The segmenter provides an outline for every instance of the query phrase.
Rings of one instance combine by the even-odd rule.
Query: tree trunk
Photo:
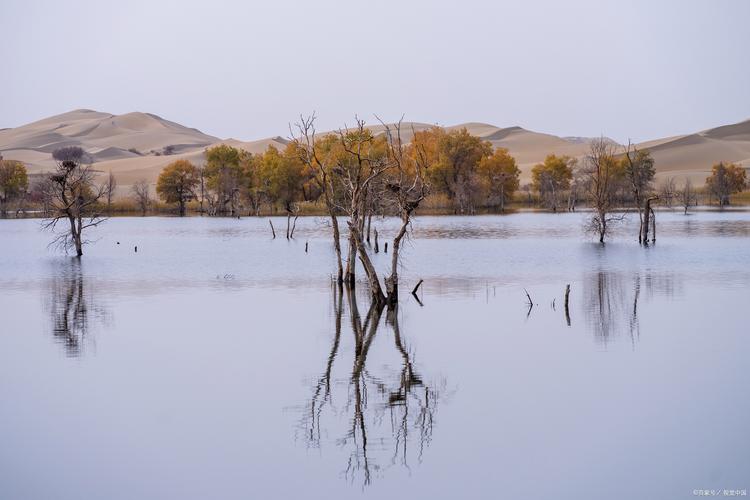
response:
[[[365,247],[360,231],[356,224],[349,222],[349,230],[358,253],[367,277],[372,299],[374,303],[381,304],[385,304],[386,298],[382,290],[376,270],[370,259]]]
[[[643,244],[648,245],[648,239],[649,227],[651,223],[650,218],[654,216],[654,212],[650,205],[652,201],[658,200],[658,197],[647,198],[643,212],[643,218],[641,224],[642,233],[640,240]]]
[[[393,245],[391,257],[391,272],[389,277],[385,279],[387,298],[387,302],[390,308],[398,302],[398,265],[400,246],[401,241],[406,233],[409,221],[409,217],[407,213],[402,216],[402,224],[397,234],[393,240]]]
[[[344,283],[349,287],[354,287],[356,280],[355,272],[356,270],[356,260],[358,247],[355,241],[354,233],[351,228],[352,224],[350,222],[350,230],[348,254],[344,276]]]

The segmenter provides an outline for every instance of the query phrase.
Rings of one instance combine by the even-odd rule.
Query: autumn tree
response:
[[[88,242],[84,238],[84,231],[101,223],[105,220],[100,211],[100,200],[105,198],[107,190],[106,184],[96,185],[89,158],[81,147],[72,146],[58,149],[53,152],[53,157],[56,162],[56,167],[50,178],[50,217],[44,222],[44,228],[57,233],[52,243],[68,251],[73,249],[78,257],[83,256],[83,245]],[[60,232],[56,231],[60,222],[67,222],[69,227]]]
[[[535,165],[532,169],[532,186],[534,190],[538,192],[543,203],[554,212],[557,212],[561,193],[569,189],[571,181],[573,177],[573,170],[576,160],[566,156],[557,156],[553,154],[547,156],[543,163]]]
[[[207,149],[204,153],[206,161],[205,166],[205,172],[206,186],[210,194],[208,198],[209,204],[210,215],[223,214],[236,215],[240,194],[245,183],[242,161],[243,155],[241,150],[225,144],[221,144]]]
[[[591,142],[589,152],[585,157],[582,171],[584,175],[587,194],[593,213],[588,222],[588,229],[599,236],[599,243],[604,243],[606,237],[611,231],[612,223],[622,220],[623,216],[614,213],[615,204],[614,195],[618,180],[622,175],[621,164],[615,157],[615,146],[604,137]]]
[[[131,192],[134,200],[140,211],[142,216],[145,216],[148,209],[151,203],[150,188],[148,181],[142,178],[134,183],[131,188]]]
[[[713,165],[711,174],[706,180],[706,185],[710,193],[718,199],[719,205],[722,209],[730,202],[730,195],[741,192],[745,188],[747,180],[746,170],[736,164],[723,162]]]
[[[493,149],[491,143],[469,133],[465,128],[448,131],[438,127],[434,127],[428,130],[416,132],[413,139],[423,144],[427,160],[430,165],[429,180],[435,191],[445,193],[456,211],[462,213],[473,213],[476,198],[480,190],[480,185],[477,168],[481,159],[492,155]]]
[[[28,189],[29,184],[27,172],[26,168],[22,162],[13,160],[4,160],[0,156],[0,215],[5,216],[7,212],[7,208],[10,203],[23,197]]]
[[[270,202],[279,204],[288,213],[292,212],[292,205],[299,200],[302,194],[302,186],[304,179],[303,171],[304,167],[298,156],[294,145],[290,145],[282,152],[270,145],[260,159],[258,171],[259,182],[262,186]]]
[[[200,181],[198,169],[192,163],[187,160],[176,160],[165,167],[159,176],[157,182],[156,190],[160,198],[167,203],[177,203],[179,208],[179,215],[184,217],[185,213],[186,203],[195,197],[195,189],[198,185]]]
[[[519,182],[520,170],[517,165],[515,160],[505,148],[497,148],[491,156],[486,156],[480,159],[477,170],[478,175],[483,188],[488,200],[488,204],[492,204],[494,200],[498,200],[501,212],[504,212],[505,205],[506,201],[512,200],[514,193],[519,187]]]
[[[655,173],[654,161],[650,154],[647,150],[639,150],[629,142],[622,160],[625,174],[631,190],[633,201],[639,216],[639,231],[638,235],[639,243],[642,242],[642,236],[644,229],[644,220],[648,220],[648,213],[644,218],[644,205],[652,190],[652,185]],[[657,197],[651,197],[652,201]]]

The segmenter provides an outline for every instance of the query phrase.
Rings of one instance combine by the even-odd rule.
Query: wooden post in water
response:
[[[564,302],[565,313],[566,321],[568,326],[571,326],[571,323],[569,311],[569,302],[570,284],[567,284],[566,286]]]
[[[271,220],[269,218],[269,222],[272,232],[273,238],[274,240],[276,236],[275,232],[274,227]]]

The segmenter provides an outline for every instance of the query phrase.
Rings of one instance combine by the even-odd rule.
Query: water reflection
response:
[[[64,347],[67,357],[77,357],[83,353],[83,346],[86,341],[92,341],[91,337],[92,324],[106,322],[107,316],[106,310],[94,300],[94,295],[91,284],[83,272],[81,259],[77,258],[67,259],[54,270],[50,285],[46,292],[47,309],[50,315],[53,338]]]
[[[639,338],[641,329],[639,311],[644,297],[649,300],[656,295],[671,298],[681,290],[681,283],[672,273],[641,273],[625,274],[601,269],[585,276],[584,281],[583,307],[588,325],[596,340],[605,344],[613,337],[627,333],[633,343]]]
[[[336,437],[332,440],[344,455],[345,463],[342,474],[349,482],[360,483],[364,487],[370,484],[374,475],[382,473],[389,467],[398,465],[409,469],[412,458],[420,462],[432,438],[436,412],[445,392],[445,381],[441,381],[435,386],[427,383],[416,369],[413,357],[402,334],[397,309],[387,311],[382,325],[383,307],[371,304],[363,320],[359,310],[355,293],[349,291],[345,292],[349,315],[353,349],[350,368],[344,370],[345,376],[337,379],[333,374],[336,361],[346,362],[347,357],[342,353],[343,294],[339,291],[335,295],[335,331],[323,371],[313,387],[310,401],[304,406],[301,424],[308,447],[319,449],[323,447],[322,438],[332,433]],[[393,334],[392,343],[381,343],[382,351],[377,353],[378,358],[396,355],[395,360],[376,365],[368,362],[378,331],[383,341],[388,330]]]

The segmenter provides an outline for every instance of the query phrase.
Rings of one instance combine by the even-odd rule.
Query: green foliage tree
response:
[[[566,156],[557,156],[553,154],[547,156],[543,163],[535,165],[532,169],[532,186],[539,194],[541,199],[546,206],[556,212],[558,208],[560,195],[564,191],[570,188],[570,183],[573,177],[573,167],[575,160]]]
[[[519,182],[520,170],[517,165],[515,160],[505,148],[499,148],[490,156],[486,156],[480,159],[477,170],[480,181],[490,203],[495,199],[499,200],[501,211],[504,211],[505,202],[512,199],[515,192],[519,186]]]
[[[741,192],[747,186],[747,174],[745,169],[738,165],[731,163],[720,162],[712,167],[712,173],[706,180],[706,185],[710,193],[717,197],[721,208],[729,204],[730,200],[730,195]]]
[[[9,203],[24,196],[28,189],[28,177],[26,168],[22,162],[13,160],[2,160],[0,156],[0,215],[5,216],[7,211],[7,207]]]
[[[158,177],[156,190],[160,198],[167,203],[178,203],[179,211],[180,216],[184,216],[186,209],[186,203],[195,197],[195,189],[198,185],[200,181],[200,174],[198,170],[192,163],[187,160],[178,160],[171,163],[164,168]]]

